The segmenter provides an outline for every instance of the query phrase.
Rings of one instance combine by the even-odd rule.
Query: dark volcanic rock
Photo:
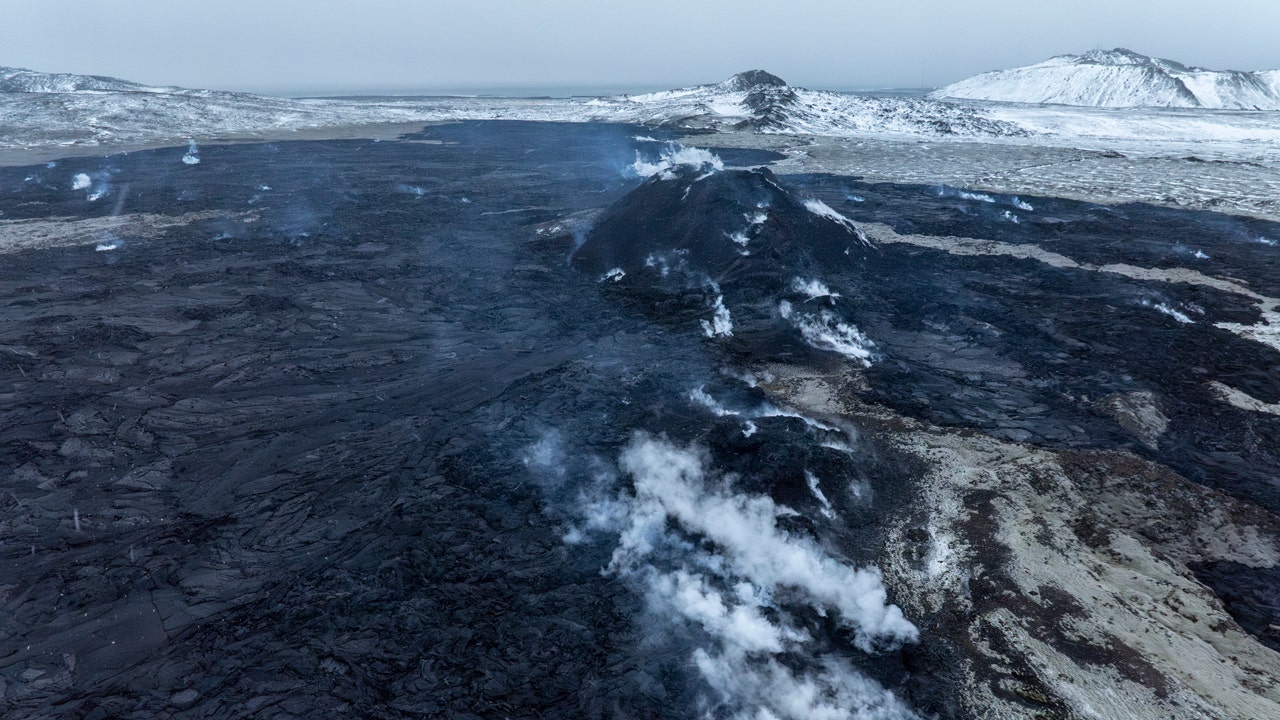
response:
[[[1,169],[5,217],[94,219],[106,214],[212,212],[211,217],[97,253],[94,244],[5,254],[0,346],[4,401],[0,421],[0,714],[6,718],[341,717],[650,716],[663,703],[695,707],[685,652],[648,657],[636,653],[640,598],[616,579],[600,575],[609,547],[564,545],[562,525],[519,457],[559,419],[623,410],[618,373],[589,371],[588,356],[617,355],[653,368],[685,352],[675,343],[646,361],[643,347],[623,348],[610,336],[628,321],[587,301],[596,285],[565,266],[564,256],[528,246],[529,225],[613,201],[635,183],[616,172],[635,153],[634,128],[475,124],[428,130],[450,144],[346,142],[262,144],[205,148],[199,167],[181,164],[182,148],[62,162],[48,184],[22,183],[24,169]],[[108,174],[131,188],[99,204],[67,190],[76,172]],[[627,438],[634,419],[592,429],[604,455]],[[650,380],[651,392],[668,393],[671,382]],[[252,207],[256,221],[245,223],[236,213]]]
[[[743,103],[751,112],[751,119],[746,122],[746,126],[754,130],[780,130],[788,127],[798,101],[797,93],[789,87],[781,86],[758,85],[749,91]]]
[[[786,87],[787,83],[777,76],[762,70],[756,69],[739,73],[720,84],[721,88],[731,91],[747,91],[755,89],[759,86]]]
[[[1224,561],[1211,561],[1196,564],[1193,568],[1198,579],[1213,589],[1222,600],[1226,609],[1240,626],[1254,635],[1264,644],[1276,651],[1280,651],[1280,567],[1251,567],[1238,562]]]
[[[822,702],[868,686],[860,702],[903,698],[928,717],[982,717],[992,703],[1069,718],[1080,687],[1123,703],[1112,686],[1227,708],[1240,673],[1280,666],[1253,638],[1273,631],[1276,542],[1274,503],[1280,417],[1223,401],[1222,387],[1244,393],[1262,408],[1280,401],[1280,353],[1216,325],[1258,320],[1253,302],[1216,290],[902,241],[864,244],[858,227],[965,236],[1046,247],[1090,262],[1175,267],[1167,245],[1223,228],[1221,216],[1127,207],[1124,219],[1084,203],[1031,198],[1062,222],[1042,223],[1010,197],[981,202],[923,187],[857,185],[845,179],[672,166],[643,182],[619,171],[656,143],[620,126],[467,123],[427,128],[408,142],[341,141],[209,146],[194,167],[174,148],[0,171],[0,212],[18,228],[78,225],[87,244],[9,253],[0,275],[0,714],[17,719],[56,717],[690,718],[755,712],[791,686]],[[716,522],[754,512],[742,554],[780,548],[821,561],[821,578],[877,565],[858,582],[870,607],[899,603],[921,635],[905,649],[860,641],[844,610],[814,602],[800,575],[769,584],[751,573],[790,564],[770,555],[747,571],[725,552],[734,540],[673,516],[618,459],[639,437],[674,449],[666,456],[698,466],[677,478]],[[1210,249],[1222,273],[1273,294],[1275,259],[1225,241]],[[715,603],[737,610],[782,647],[728,655]],[[1190,670],[1159,654],[1164,639],[1230,650]],[[622,573],[613,562],[625,529],[661,548]],[[155,225],[147,237],[110,235],[116,215]],[[693,608],[655,602],[657,579],[668,579]],[[744,93],[784,100],[787,87],[754,77]],[[68,190],[81,172],[103,187],[99,201]],[[1044,672],[1042,646],[1066,675]],[[1195,315],[1182,324],[1153,303]]]
[[[796,91],[780,78],[762,70],[753,70],[738,74],[720,84],[713,86],[715,90],[722,92],[746,92],[743,104],[751,113],[750,118],[739,124],[737,129],[776,130],[788,127],[788,121],[797,110],[798,98]]]
[[[783,186],[768,168],[704,173],[703,168],[681,167],[657,174],[613,205],[601,216],[573,257],[574,266],[637,298],[643,298],[650,317],[669,323],[707,315],[707,308],[719,298],[732,317],[733,347],[748,347],[764,356],[795,348],[795,332],[778,310],[782,301],[803,305],[817,300],[796,289],[797,280],[846,271],[872,249],[854,225],[820,205],[805,206],[807,202]],[[838,297],[820,298],[822,304],[838,307]]]
[[[699,168],[680,167],[668,177],[656,175],[613,205],[601,216],[574,257],[574,265],[586,271],[603,273],[616,266],[632,274],[661,273],[661,258],[669,258],[668,267],[678,264],[685,273],[702,273],[719,282],[757,283],[763,292],[776,292],[795,275],[815,271],[815,264],[848,262],[848,251],[863,244],[849,227],[811,213],[767,168],[704,174]],[[748,243],[735,242],[734,235],[742,235]]]

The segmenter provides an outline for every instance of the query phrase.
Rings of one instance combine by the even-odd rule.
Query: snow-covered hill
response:
[[[27,160],[82,148],[120,149],[127,146],[288,137],[295,131],[463,120],[501,120],[630,123],[686,129],[792,135],[920,140],[963,139],[1098,148],[1158,143],[1195,146],[1193,154],[1202,155],[1207,138],[1240,151],[1217,153],[1256,159],[1259,153],[1280,152],[1280,130],[1267,114],[1200,110],[1193,113],[1155,108],[1124,111],[1029,105],[978,103],[962,100],[867,96],[797,88],[764,71],[752,70],[720,82],[640,95],[586,98],[414,97],[295,99],[228,92],[147,86],[107,77],[46,74],[0,67],[0,150],[18,150]],[[1280,85],[1280,74],[1258,76]]]
[[[1101,107],[1159,107],[1249,110],[1280,110],[1280,70],[1247,72],[1235,71],[1218,71],[1186,66],[1173,61],[1149,57],[1123,48],[1109,51],[1096,50],[1080,55],[1061,55],[1034,65],[984,73],[940,89],[930,96],[936,99],[959,99]]]
[[[0,93],[57,93],[80,92],[184,92],[178,88],[149,86],[115,78],[104,76],[57,73],[43,73],[21,68],[0,67]]]
[[[950,135],[993,137],[1025,135],[1016,125],[990,119],[984,111],[968,105],[912,98],[879,98],[792,87],[777,77],[761,70],[754,70],[736,75],[723,82],[666,91],[594,101],[622,119],[631,115],[633,120],[693,127],[751,130],[769,133],[802,133],[820,135],[848,135],[864,133],[888,133],[931,136]]]
[[[572,122],[626,122],[689,128],[839,135],[872,133],[929,136],[1005,137],[1026,134],[1017,125],[989,118],[985,111],[963,104],[917,99],[872,98],[797,88],[762,70],[740,73],[723,82],[641,95],[572,99],[431,97],[427,98],[291,99],[225,92],[152,87],[106,77],[46,74],[0,67],[0,148],[162,142],[192,137],[213,138],[349,125],[471,119],[499,119]]]

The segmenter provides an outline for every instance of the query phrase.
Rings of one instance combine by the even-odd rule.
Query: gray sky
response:
[[[1056,54],[1122,46],[1136,51],[1218,69],[1280,69],[1280,0],[951,0],[767,0],[651,0],[616,3],[581,0],[469,0],[465,2],[367,0],[0,0],[0,64],[46,71],[110,75],[146,83],[257,91],[437,90],[494,87],[582,87],[614,91],[672,87],[717,81],[744,69],[765,68],[797,86],[838,89],[942,85],[985,70],[1032,63]]]

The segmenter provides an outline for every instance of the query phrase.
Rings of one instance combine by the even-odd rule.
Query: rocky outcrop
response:
[[[812,412],[840,415],[855,421],[878,440],[918,458],[925,468],[920,495],[889,525],[881,562],[886,578],[910,617],[931,618],[921,632],[939,641],[926,646],[916,664],[931,686],[956,688],[955,715],[997,718],[1255,718],[1280,714],[1280,654],[1266,646],[1276,637],[1250,635],[1198,575],[1206,564],[1272,569],[1280,560],[1280,518],[1189,481],[1165,467],[1124,452],[1048,450],[964,431],[943,430],[859,401],[860,379],[840,373],[823,374],[794,367],[770,366],[775,381],[765,387],[779,399]]]

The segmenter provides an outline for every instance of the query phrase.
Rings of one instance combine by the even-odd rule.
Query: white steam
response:
[[[869,367],[875,346],[856,326],[844,322],[830,310],[823,309],[818,315],[796,312],[790,302],[784,300],[779,303],[779,312],[783,318],[791,321],[807,344],[814,348],[836,352]]]
[[[834,222],[843,227],[850,233],[854,235],[867,246],[872,246],[871,242],[861,230],[850,220],[820,200],[811,199],[804,202],[804,206],[810,213]]]
[[[704,575],[681,569],[669,573],[649,572],[647,595],[651,606],[662,606],[698,624],[711,635],[740,651],[778,653],[784,650],[784,641],[803,641],[809,639],[805,633],[789,628],[776,626],[763,616],[762,611],[768,605],[766,596],[758,595],[750,583],[739,583],[733,596],[723,594],[711,587]]]
[[[677,624],[699,628],[705,636],[693,653],[692,662],[717,697],[707,699],[734,717],[755,719],[834,720],[846,718],[912,718],[917,717],[888,691],[841,660],[816,658],[809,648],[811,638],[796,621],[795,611],[831,616],[854,634],[855,644],[865,650],[917,640],[918,631],[888,599],[877,568],[853,568],[806,539],[778,530],[778,518],[796,513],[767,497],[735,493],[724,479],[708,471],[703,453],[651,436],[637,435],[621,454],[619,466],[633,481],[634,493],[597,503],[585,513],[597,528],[610,527],[619,534],[609,570],[641,584],[651,610]],[[803,671],[787,665],[800,657]]]
[[[562,481],[566,475],[566,452],[563,440],[558,432],[549,432],[539,439],[539,441],[525,449],[522,460],[526,466],[536,470],[539,474],[552,478],[557,482]]]
[[[668,144],[656,162],[648,162],[637,150],[635,162],[629,167],[638,177],[651,177],[655,175],[664,180],[675,179],[674,169],[681,167],[688,167],[708,174],[723,170],[725,166],[718,156],[704,149],[673,144]]]
[[[201,162],[199,154],[199,150],[195,141],[192,138],[189,142],[188,151],[183,155],[182,160],[183,163],[189,165],[196,165]]]
[[[829,298],[833,300],[840,297],[839,293],[834,293],[823,283],[816,279],[805,280],[800,278],[794,278],[791,285],[792,291],[805,295],[811,300],[822,298]]]
[[[937,193],[939,197],[953,197],[966,200],[991,204],[1006,204],[1026,212],[1033,212],[1035,207],[1016,196],[1005,199],[983,193],[971,192],[948,187],[944,185],[938,188]]]
[[[706,336],[711,338],[718,337],[733,337],[733,325],[730,313],[723,303],[723,296],[717,295],[712,306],[713,316],[710,321],[704,319],[699,321]]]
[[[93,202],[99,200],[111,192],[110,171],[99,171],[91,175],[86,173],[78,173],[73,176],[71,190],[87,190],[86,201]]]
[[[663,278],[667,278],[674,272],[689,274],[684,260],[687,250],[676,250],[664,253],[652,253],[646,257],[645,266],[651,268],[655,268]]]
[[[743,654],[729,649],[716,657],[701,649],[694,653],[694,662],[707,682],[724,697],[733,700],[741,709],[734,717],[739,720],[896,720],[919,717],[890,692],[846,663],[834,658],[823,659],[801,676],[772,658],[762,662],[752,662]]]
[[[1172,307],[1165,303],[1153,303],[1145,300],[1141,303],[1146,307],[1150,307],[1172,318],[1178,322],[1184,324],[1194,324],[1194,320],[1189,316],[1179,310]]]
[[[693,402],[705,408],[718,417],[732,416],[753,419],[783,417],[798,419],[811,428],[827,432],[839,432],[848,434],[849,431],[830,425],[787,408],[780,408],[768,402],[761,403],[757,408],[742,410],[729,408],[706,392],[704,386],[700,386],[690,392],[688,397]],[[747,421],[746,425],[754,427],[754,424]],[[844,446],[850,453],[854,451]]]
[[[795,512],[777,504],[769,497],[737,494],[725,488],[710,487],[702,458],[696,451],[679,448],[666,440],[642,436],[635,438],[622,453],[619,467],[634,480],[635,493],[628,524],[622,529],[610,568],[623,574],[648,565],[647,558],[656,552],[671,524],[689,534],[700,536],[713,543],[721,553],[712,564],[739,582],[746,581],[769,594],[788,588],[802,595],[811,605],[840,612],[840,622],[854,632],[858,646],[870,652],[876,642],[902,643],[915,641],[919,633],[896,606],[889,604],[878,568],[850,568],[803,538],[794,538],[777,528],[776,519]]]
[[[807,483],[812,493],[815,497],[820,502],[822,514],[829,519],[835,518],[835,512],[830,502],[821,489],[819,479],[810,471],[806,469],[805,474]]]
[[[740,416],[744,414],[735,410],[731,410],[722,405],[719,401],[706,392],[704,386],[700,386],[689,392],[689,399],[695,403],[704,407],[717,417],[734,416]]]
[[[938,188],[937,193],[939,197],[954,197],[971,201],[989,203],[997,203],[996,198],[988,194],[971,192],[951,188],[944,185]]]

